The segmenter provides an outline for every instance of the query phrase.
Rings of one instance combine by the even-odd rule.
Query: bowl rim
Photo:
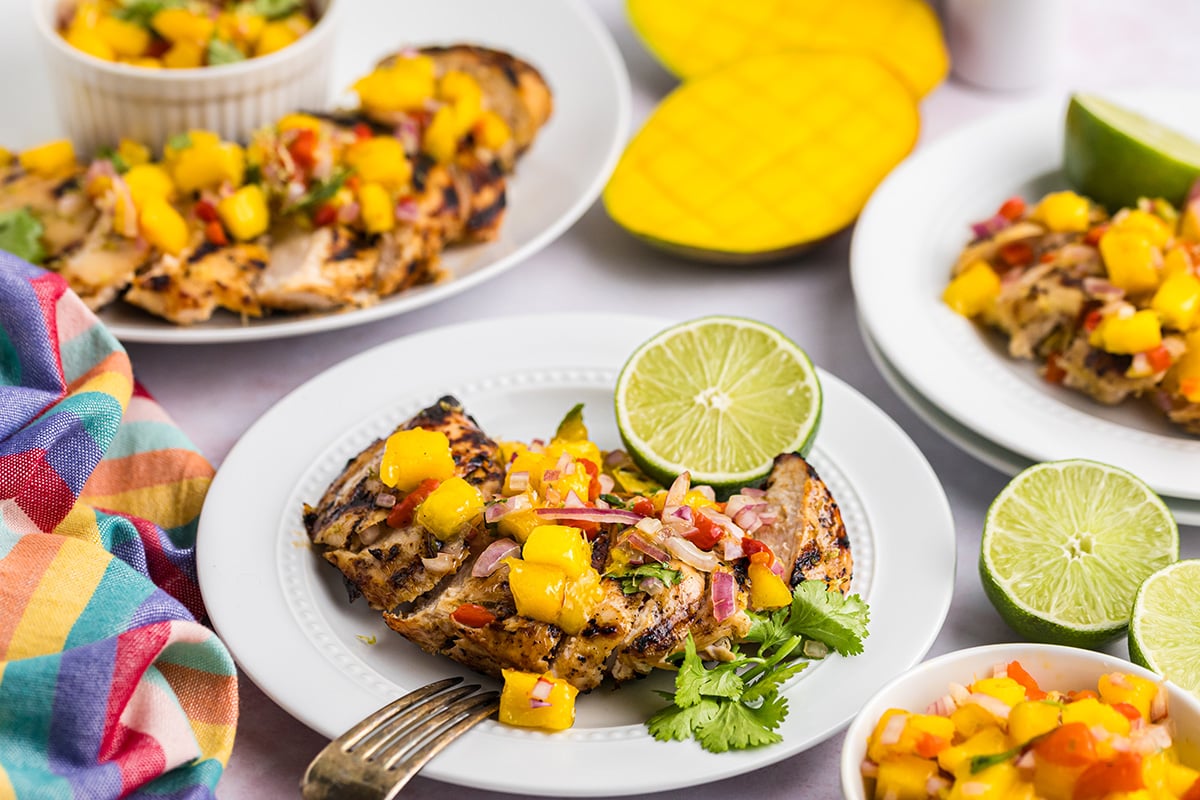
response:
[[[1172,708],[1178,704],[1189,707],[1193,714],[1200,716],[1200,698],[1162,676],[1119,656],[1107,652],[1056,644],[1031,642],[1008,642],[982,645],[950,651],[920,663],[895,677],[875,692],[863,705],[845,730],[839,761],[839,768],[843,798],[847,800],[866,800],[867,796],[861,789],[855,794],[850,794],[849,787],[863,785],[860,771],[861,759],[850,757],[857,741],[865,741],[865,731],[874,726],[876,719],[867,719],[867,711],[900,686],[923,675],[953,664],[988,654],[1000,655],[1034,650],[1066,659],[1074,659],[1091,664],[1120,663],[1121,670],[1156,682],[1166,687]],[[995,662],[1006,660],[998,657]]]
[[[186,82],[211,83],[244,77],[292,61],[300,60],[331,36],[348,0],[324,0],[324,8],[312,29],[293,43],[273,53],[231,64],[178,69],[154,69],[104,60],[71,46],[56,29],[51,20],[65,0],[31,0],[30,4],[36,28],[44,41],[59,55],[86,67],[120,78],[142,80],[150,83],[167,84]]]

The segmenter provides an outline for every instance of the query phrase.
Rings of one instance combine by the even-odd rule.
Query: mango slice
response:
[[[746,3],[726,0],[626,0],[630,21],[648,48],[667,69],[683,79],[698,76],[750,56],[796,49],[849,51],[873,55],[898,73],[919,97],[926,94],[946,77],[950,63],[937,17],[926,0],[750,0]]]
[[[612,220],[635,235],[684,255],[715,261],[746,262],[782,257],[839,231],[853,221],[878,183],[914,147],[920,121],[915,98],[902,81],[876,60],[859,54],[792,51],[751,58],[684,84],[667,96],[628,145],[602,195]]]

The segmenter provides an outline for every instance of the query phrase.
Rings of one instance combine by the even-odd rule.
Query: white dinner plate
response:
[[[620,367],[636,346],[671,323],[665,320],[616,315],[558,314],[482,321],[423,332],[383,345],[328,370],[283,399],[248,430],[219,469],[201,515],[197,556],[201,589],[213,623],[245,673],[278,704],[312,728],[332,738],[396,696],[443,676],[473,674],[448,659],[428,655],[388,629],[364,603],[349,604],[340,574],[311,551],[302,525],[301,504],[315,502],[352,455],[443,394],[454,394],[492,437],[523,439],[549,436],[566,410],[581,401],[591,436],[605,449],[619,446],[610,393]],[[423,773],[438,780],[494,790],[555,796],[626,795],[671,789],[729,777],[778,761],[822,741],[840,729],[875,690],[923,657],[941,629],[952,596],[955,571],[955,532],[947,500],[934,472],[902,430],[868,400],[824,371],[824,417],[811,461],[829,485],[845,519],[855,561],[853,586],[871,605],[870,633],[862,656],[833,656],[813,666],[785,689],[791,709],[777,746],[716,755],[691,742],[658,743],[649,736],[643,723],[663,702],[651,690],[672,688],[666,672],[616,689],[604,686],[579,699],[576,727],[556,735],[512,728],[490,721],[471,731],[426,767]]]
[[[1026,104],[948,135],[924,147],[897,168],[876,191],[857,224],[851,250],[852,281],[861,318],[886,359],[926,400],[976,434],[1033,462],[1084,457],[1126,468],[1143,479],[1160,494],[1200,501],[1200,437],[1190,436],[1140,401],[1107,407],[1076,391],[1048,384],[1037,374],[1035,363],[1007,357],[1002,339],[950,310],[940,299],[957,256],[970,237],[969,223],[989,217],[1008,196],[1020,195],[1031,201],[1067,184],[1059,171],[1066,98]],[[1160,90],[1112,97],[1200,139],[1200,93]]]
[[[932,428],[965,452],[1004,474],[1013,476],[1036,463],[980,436],[943,413],[914,389],[887,360],[860,322],[860,328],[868,354],[888,384],[913,412]],[[1161,496],[1180,525],[1200,526],[1200,501]]]
[[[523,0],[518,4],[481,0],[440,0],[418,4],[393,0],[342,0],[354,6],[343,17],[334,64],[334,86],[342,89],[370,70],[381,57],[404,47],[432,44],[475,43],[505,50],[531,63],[544,75],[553,93],[554,113],[520,163],[508,185],[506,215],[495,242],[450,248],[440,262],[450,277],[442,282],[405,291],[366,308],[331,313],[299,315],[279,314],[248,320],[220,311],[209,321],[188,327],[177,326],[117,301],[99,315],[113,334],[125,341],[172,343],[210,343],[268,339],[342,328],[400,314],[455,295],[516,265],[553,241],[580,217],[596,198],[616,162],[628,134],[631,107],[628,75],[616,46],[602,23],[582,0]]]

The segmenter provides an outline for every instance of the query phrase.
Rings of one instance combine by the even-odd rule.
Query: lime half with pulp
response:
[[[1200,613],[1200,560],[1191,559],[1177,562],[1162,569],[1147,578],[1138,591],[1133,606],[1129,635],[1129,652],[1132,660],[1200,696]]]
[[[777,455],[792,452],[807,453],[819,425],[822,403],[821,387],[815,369],[803,350],[773,327],[751,320],[717,315],[687,322],[663,331],[639,347],[627,361],[616,383],[615,408],[618,428],[629,453],[642,469],[664,484],[686,470],[694,483],[710,484],[720,492],[759,481],[768,474]]]
[[[1106,206],[1111,212],[1134,205],[1140,197],[1163,198],[1178,207],[1183,204],[1193,183],[1200,175],[1200,144],[1178,132],[1134,112],[1094,96],[1074,95],[1069,102],[1066,119],[1063,161],[1066,177],[1080,193]]]
[[[1139,478],[1121,469],[1087,460],[1069,460],[1036,464],[1016,476],[994,500],[985,519],[979,566],[985,592],[1007,624],[1027,639],[1084,647],[1097,647],[1121,635],[1127,628],[1134,597],[1144,578],[1178,558],[1179,539],[1175,520],[1161,499]]]

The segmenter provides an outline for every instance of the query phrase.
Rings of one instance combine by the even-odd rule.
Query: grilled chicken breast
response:
[[[387,440],[379,439],[354,458],[314,507],[305,507],[305,525],[309,535],[325,559],[339,568],[355,592],[362,594],[373,608],[388,611],[431,590],[439,580],[460,566],[471,552],[463,543],[445,545],[413,523],[396,529],[385,525],[390,509],[379,504],[380,496],[398,497],[378,479]],[[503,476],[498,446],[484,434],[453,397],[444,397],[396,430],[419,428],[443,432],[449,440],[458,475],[477,487],[486,499],[498,492]]]
[[[552,673],[584,691],[596,687],[609,675],[619,683],[671,665],[669,658],[683,649],[689,633],[707,658],[729,657],[731,645],[745,638],[750,626],[745,563],[741,558],[719,564],[715,570],[733,573],[736,610],[719,621],[714,614],[713,575],[673,558],[667,566],[678,572],[678,580],[654,593],[636,591],[626,594],[617,578],[601,578],[601,595],[583,629],[572,636],[556,625],[520,615],[508,582],[508,566],[474,576],[475,561],[500,535],[481,525],[463,540],[439,551],[435,540],[414,524],[395,529],[385,524],[389,509],[379,506],[379,496],[397,497],[377,480],[386,443],[381,438],[352,460],[315,506],[305,508],[305,525],[316,547],[376,609],[382,609],[385,624],[429,652],[444,655],[482,673],[498,676],[503,668]],[[817,474],[799,455],[787,455],[778,457],[764,497],[770,522],[754,534],[778,556],[792,587],[805,580],[822,580],[832,591],[848,592],[852,569],[849,541],[836,503]],[[400,427],[443,430],[450,440],[458,474],[478,487],[486,500],[497,494],[505,477],[497,445],[483,433],[455,399],[447,396]],[[625,525],[607,524],[592,534],[592,567],[604,575],[611,552],[628,530]],[[480,627],[456,620],[454,611],[467,604],[479,605],[495,618]],[[427,567],[433,557],[448,553],[434,574]]]

